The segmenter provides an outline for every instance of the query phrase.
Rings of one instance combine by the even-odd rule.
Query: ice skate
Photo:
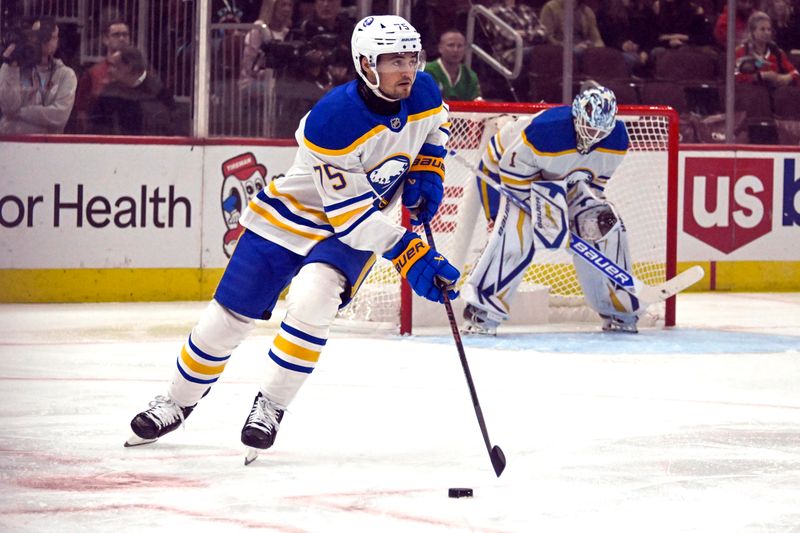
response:
[[[461,329],[462,333],[468,335],[478,335],[495,336],[499,322],[490,318],[487,312],[469,304],[466,305],[463,315],[465,322]]]
[[[252,463],[258,456],[258,451],[270,448],[274,443],[285,409],[259,392],[255,398],[251,411],[242,429],[240,441],[248,447],[244,465]]]
[[[149,405],[148,409],[136,415],[132,420],[130,424],[134,433],[125,443],[125,447],[137,446],[152,443],[162,436],[177,429],[191,413],[195,406],[185,407],[178,406],[171,398],[158,395]]]
[[[635,334],[639,332],[637,326],[638,317],[626,318],[601,315],[602,321],[602,331],[607,332],[618,332]]]

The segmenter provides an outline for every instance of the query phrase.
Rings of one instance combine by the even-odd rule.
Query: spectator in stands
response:
[[[262,0],[212,0],[211,4],[211,8],[212,23],[254,23],[258,17],[262,6]]]
[[[771,20],[767,14],[757,10],[748,19],[747,36],[743,44],[736,48],[736,81],[742,83],[762,84],[772,88],[798,84],[800,80],[800,75],[785,53],[772,40],[772,33]]]
[[[241,84],[243,88],[270,78],[274,75],[274,69],[267,66],[270,60],[264,47],[268,43],[285,41],[292,25],[292,15],[294,7],[294,0],[263,0],[261,12],[253,27],[245,37],[242,54],[241,69]]]
[[[523,42],[523,59],[526,65],[531,59],[531,53],[533,45],[548,43],[547,32],[532,8],[525,4],[518,4],[516,0],[498,0],[490,6],[490,10],[519,34]],[[514,40],[501,28],[493,24],[489,23],[486,28],[490,38],[493,53],[502,60],[510,68],[513,58]]]
[[[307,47],[303,51],[303,56],[305,67],[311,78],[316,78],[319,83],[326,86],[324,90],[330,87],[330,80],[325,81],[329,74],[327,68],[333,56],[338,50],[345,51],[349,54],[351,36],[355,23],[346,13],[342,11],[341,0],[315,0],[313,15],[309,18],[301,21],[298,27],[292,29],[289,36],[290,40],[307,43]]]
[[[443,99],[447,100],[470,101],[480,98],[481,94],[479,81],[477,75],[471,68],[464,64],[465,48],[466,41],[464,35],[459,30],[451,29],[441,35],[438,48],[439,58],[427,64],[425,69],[436,81],[441,91]]]
[[[466,31],[467,16],[473,2],[469,0],[419,0],[413,11],[419,10],[424,12],[427,18],[423,27],[416,26],[422,35],[424,48],[430,54],[438,48],[437,37],[442,35],[446,31],[453,28]],[[475,3],[485,3],[481,0],[475,0]]]
[[[800,7],[792,5],[788,0],[763,0],[760,9],[770,16],[773,27],[773,37],[776,44],[782,49],[786,51],[790,51],[800,49]]]
[[[689,48],[716,56],[717,52],[713,44],[713,38],[711,26],[702,8],[690,0],[657,0],[653,5],[655,17],[654,24],[657,34],[657,44],[650,52],[650,62],[653,67],[658,61],[660,56],[667,50],[674,50],[684,48]]]
[[[675,49],[690,46],[697,48],[707,47],[713,44],[712,33],[709,22],[702,8],[690,0],[657,0],[653,5],[655,16],[655,24],[658,35],[658,47],[666,49]]]
[[[101,92],[110,81],[109,70],[111,56],[123,47],[131,44],[131,36],[129,26],[122,19],[114,18],[104,24],[102,32],[102,41],[106,54],[104,59],[83,72],[78,83],[75,104],[76,122],[75,127],[77,133],[87,133],[89,126],[89,112],[94,102]]]
[[[356,23],[342,11],[342,0],[315,0],[313,15],[309,18],[300,21],[298,26],[290,32],[290,39],[312,43],[315,37],[322,35],[335,37],[335,46],[349,51],[351,34]]]
[[[735,29],[735,42],[737,46],[742,43],[746,36],[748,19],[755,9],[753,0],[736,0]],[[718,45],[725,49],[727,45],[728,15],[727,2],[717,19],[713,32],[714,37]]]
[[[77,79],[74,71],[54,56],[59,44],[59,29],[54,20],[48,17],[35,22],[30,31],[26,32],[26,45],[15,53],[16,45],[11,43],[2,53],[3,63],[0,69],[0,110],[2,114],[0,121],[0,134],[57,134],[63,132],[74,104]],[[30,54],[20,53],[26,49],[30,50]]]
[[[584,0],[574,0],[574,14],[573,18],[574,30],[573,34],[574,52],[579,55],[588,48],[605,46],[599,31],[595,14]],[[543,7],[541,13],[541,22],[545,29],[548,41],[552,44],[562,45],[564,40],[564,31],[563,24],[565,8],[565,0],[549,0]]]
[[[599,29],[602,38],[606,45],[622,51],[631,74],[643,75],[643,71],[648,60],[648,53],[655,43],[652,30],[650,26],[654,15],[651,5],[646,5],[642,0],[606,0],[601,6],[596,14]]]
[[[272,136],[272,124],[274,120],[276,95],[275,90],[276,79],[281,67],[277,46],[286,40],[291,27],[294,8],[294,0],[263,0],[261,11],[253,27],[244,38],[239,83],[239,88],[242,93],[242,104],[243,122],[249,124],[247,131]]]
[[[350,54],[338,48],[329,61],[328,70],[332,86],[339,86],[353,79],[351,67],[353,63]]]
[[[172,96],[153,73],[149,72],[142,52],[134,46],[126,46],[111,55],[109,69],[111,80],[95,101],[90,112],[90,132],[94,134],[117,135],[171,135],[175,132],[172,117],[176,104]]]

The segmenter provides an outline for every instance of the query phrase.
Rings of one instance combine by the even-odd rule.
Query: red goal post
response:
[[[626,125],[630,141],[628,155],[608,183],[606,193],[619,212],[628,230],[634,273],[648,284],[657,284],[676,276],[678,181],[678,114],[671,108],[660,106],[620,106],[618,116]],[[450,102],[451,136],[447,146],[460,157],[446,157],[445,199],[431,225],[438,249],[462,271],[461,284],[465,280],[489,233],[478,193],[478,186],[473,170],[478,163],[488,140],[496,131],[497,117],[531,115],[553,106],[546,104],[477,102]],[[512,305],[510,323],[527,324],[599,320],[585,305],[572,264],[571,254],[563,249],[537,251]],[[389,262],[379,258],[369,276],[365,279],[352,303],[340,313],[341,321],[352,327],[383,328],[407,334],[416,326],[447,324],[444,309],[413,295],[404,280],[400,279]],[[645,326],[674,326],[676,317],[674,297],[667,302],[651,307],[639,323]],[[397,208],[391,215],[408,226],[408,215]],[[463,305],[460,299],[455,301],[457,314]]]

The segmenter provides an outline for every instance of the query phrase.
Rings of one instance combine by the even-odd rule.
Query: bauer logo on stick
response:
[[[574,234],[570,235],[574,242],[572,249],[593,265],[597,269],[607,274],[610,278],[623,287],[633,287],[633,279],[624,272],[609,259],[600,255],[587,243]]]

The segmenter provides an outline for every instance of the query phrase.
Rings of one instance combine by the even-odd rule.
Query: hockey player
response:
[[[596,84],[590,84],[574,98],[572,105],[551,108],[532,117],[510,120],[490,139],[479,168],[485,177],[499,183],[504,191],[531,205],[532,217],[490,188],[481,187],[485,212],[495,223],[489,240],[461,292],[466,301],[464,332],[494,335],[498,325],[509,317],[510,302],[538,248],[556,248],[564,246],[570,229],[627,271],[631,268],[626,230],[613,205],[604,196],[605,185],[624,158],[628,147],[628,136],[623,123],[616,119],[616,98],[612,91]],[[588,305],[601,316],[603,331],[637,332],[638,315],[642,310],[637,299],[615,285],[606,276],[576,258],[573,262]]]
[[[390,260],[420,296],[442,303],[444,290],[454,299],[458,270],[421,240],[385,215],[400,200],[411,210],[413,222],[429,221],[438,209],[443,193],[445,143],[449,135],[448,112],[435,81],[422,71],[420,34],[399,16],[377,16],[364,18],[355,27],[351,40],[353,61],[360,78],[329,91],[301,121],[295,135],[299,146],[295,161],[285,176],[272,182],[252,199],[240,220],[245,229],[211,301],[183,347],[166,395],[157,397],[130,422],[134,433],[126,446],[150,443],[179,427],[222,373],[231,353],[254,327],[256,319],[269,319],[281,291],[292,282],[286,298],[286,314],[268,352],[271,362],[241,433],[241,441],[252,450],[271,447],[285,411],[317,363],[338,309],[350,301],[378,254]]]

